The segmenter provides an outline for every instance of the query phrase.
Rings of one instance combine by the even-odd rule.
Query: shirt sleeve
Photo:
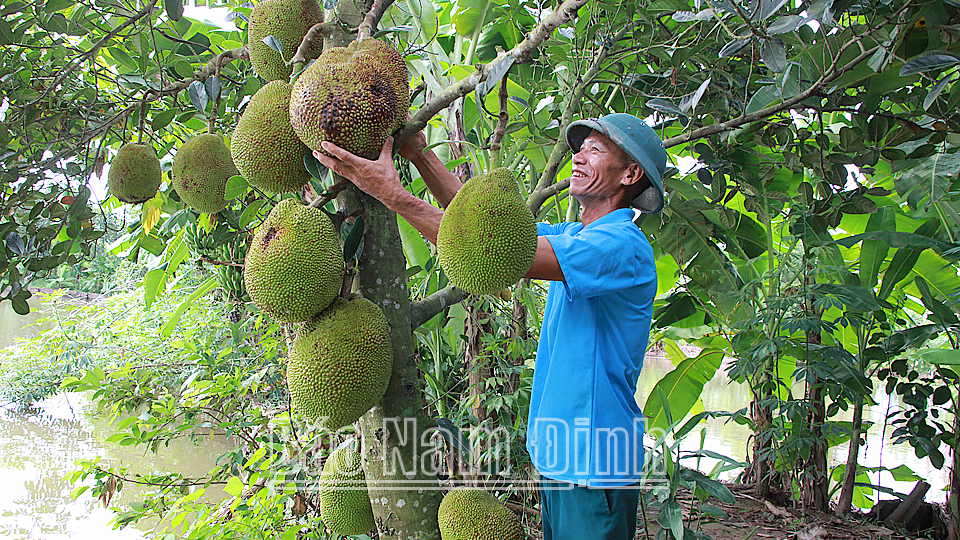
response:
[[[568,223],[562,223],[554,224],[542,222],[536,223],[538,236],[544,236],[562,234],[563,226]]]
[[[627,224],[605,225],[584,228],[574,235],[559,234],[555,235],[544,235],[550,243],[556,255],[565,278],[564,285],[567,297],[571,300],[598,296],[642,285],[648,285],[656,279],[652,250],[642,232],[633,223]]]

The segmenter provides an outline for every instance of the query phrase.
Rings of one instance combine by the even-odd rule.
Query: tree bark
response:
[[[860,443],[860,438],[862,430],[862,420],[864,401],[862,396],[857,396],[854,406],[854,413],[851,437],[849,445],[848,453],[837,511],[840,514],[845,514],[851,510],[853,494],[858,466],[858,459]]]
[[[825,421],[825,404],[821,379],[816,378],[811,386],[808,397],[812,410],[808,417],[810,435],[813,442],[809,458],[805,461],[801,489],[801,501],[804,512],[812,509],[823,512],[829,512],[827,451],[827,447],[822,428]]]

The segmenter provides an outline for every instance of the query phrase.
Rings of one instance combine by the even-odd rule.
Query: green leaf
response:
[[[835,240],[836,243],[848,248],[863,240],[878,240],[893,248],[932,249],[936,251],[944,251],[953,247],[952,244],[935,239],[925,235],[915,233],[899,232],[891,230],[877,230]]]
[[[12,307],[15,312],[20,315],[27,315],[30,311],[30,307],[26,300],[16,297],[10,299]]]
[[[752,41],[750,37],[742,39],[737,39],[727,43],[719,52],[719,58],[731,57],[738,53],[742,49]]]
[[[782,41],[777,38],[772,38],[768,39],[764,39],[761,48],[761,59],[766,66],[772,71],[776,73],[783,72],[786,68],[786,50]]]
[[[158,131],[166,127],[180,111],[177,109],[169,109],[153,114],[151,122],[151,127],[154,131]]]
[[[767,19],[778,11],[785,5],[786,5],[788,0],[760,0],[760,20],[765,20]]]
[[[748,102],[746,107],[745,114],[753,114],[779,101],[779,88],[773,85],[769,85],[761,88],[755,92]]]
[[[262,39],[263,43],[273,50],[282,55],[283,53],[283,46],[279,39],[273,35],[269,35]]]
[[[924,111],[929,109],[929,108],[946,87],[948,83],[952,81],[956,72],[951,72],[940,79],[933,87],[924,99],[923,104]]]
[[[402,217],[398,214],[397,216],[398,226],[402,244],[402,248],[410,266],[426,267],[427,261],[431,258],[430,248],[419,232]]]
[[[662,505],[657,521],[663,528],[669,530],[673,536],[673,540],[683,540],[684,536],[684,528],[682,516],[682,509],[679,503],[675,498],[671,497]]]
[[[960,169],[960,152],[956,153],[938,153],[919,161],[912,160],[902,163],[910,168],[901,169],[901,175],[895,179],[895,186],[898,193],[905,198],[912,208],[920,208],[920,203],[925,201],[924,210],[932,204],[941,200],[949,190],[952,183],[957,177],[957,173]]]
[[[922,277],[918,276],[915,279],[915,284],[921,295],[921,300],[923,304],[932,314],[932,319],[938,323],[947,326],[958,323],[957,315],[939,300],[938,300],[930,290],[928,282]]]
[[[249,188],[249,183],[242,175],[235,175],[228,178],[224,192],[224,198],[229,201],[235,199],[246,192]]]
[[[953,366],[960,365],[960,350],[950,349],[925,349],[917,351],[917,356],[933,365],[949,365]]]
[[[242,481],[239,477],[233,476],[228,480],[227,484],[223,486],[223,491],[230,495],[234,497],[239,497],[243,491],[244,485]]]
[[[165,268],[156,268],[146,273],[143,280],[145,304],[148,310],[156,299],[160,291],[160,288],[164,280],[165,272]]]
[[[312,177],[319,181],[323,182],[328,170],[327,168],[314,157],[312,153],[308,151],[304,156],[303,160],[305,167]]]
[[[901,68],[899,74],[902,77],[913,75],[947,67],[960,62],[957,56],[949,53],[932,51],[933,52],[927,52],[906,62]]]
[[[861,286],[872,290],[878,282],[880,266],[886,258],[889,248],[887,244],[879,240],[871,239],[865,239],[861,242],[859,273]],[[866,232],[895,232],[896,226],[896,218],[893,208],[889,206],[878,208],[878,211],[870,216],[866,228]]]
[[[670,416],[680,419],[686,416],[699,399],[705,384],[712,379],[722,362],[724,354],[719,350],[704,350],[698,356],[681,361],[674,370],[668,373],[657,382],[651,395],[657,395],[659,399],[648,399],[642,411],[647,420],[647,429],[651,431],[658,429],[663,430],[668,428],[673,422],[669,420]],[[668,415],[668,410],[673,413]]]
[[[257,199],[249,204],[244,210],[240,218],[239,223],[241,229],[246,229],[257,215],[261,208],[265,205],[267,201],[263,199]]]
[[[61,11],[66,9],[76,4],[73,0],[49,0],[43,4],[43,11],[49,13]]]
[[[895,286],[907,277],[916,264],[923,249],[917,249],[902,247],[896,251],[891,262],[885,271],[883,277],[877,299],[884,300],[889,297]],[[936,234],[940,224],[939,219],[929,219],[918,227],[914,234],[929,238]]]
[[[164,8],[168,17],[173,21],[178,21],[182,18],[184,11],[182,0],[164,0]]]
[[[684,468],[680,471],[682,479],[688,482],[693,482],[698,487],[710,495],[727,504],[736,504],[736,498],[729,489],[720,482],[710,478],[697,470]]]
[[[653,98],[647,100],[645,104],[648,107],[656,111],[672,116],[685,116],[685,114],[680,107],[665,99],[659,98]]]
[[[364,229],[364,223],[363,216],[357,216],[352,225],[344,221],[343,230],[345,233],[343,253],[345,262],[354,258],[358,258],[360,254],[360,247],[363,239]]]
[[[873,290],[858,286],[823,283],[813,284],[810,289],[817,295],[822,296],[832,295],[843,304],[847,310],[863,312],[869,312],[883,309],[876,297]]]
[[[199,298],[217,286],[216,276],[212,276],[198,286],[196,290],[183,302],[177,308],[170,318],[161,329],[161,335],[166,338],[169,338],[180,319],[183,313]]]
[[[219,77],[214,75],[207,78],[204,84],[205,93],[210,100],[214,100],[220,95],[221,89],[221,83]]]
[[[208,102],[208,98],[206,92],[204,84],[199,81],[192,81],[188,88],[188,93],[190,101],[197,110],[204,111]]]
[[[771,35],[779,35],[795,31],[804,21],[803,17],[796,15],[787,15],[776,20],[767,27],[767,33]]]

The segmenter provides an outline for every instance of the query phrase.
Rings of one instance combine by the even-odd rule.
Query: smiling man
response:
[[[540,475],[544,540],[630,540],[634,536],[643,458],[643,418],[634,396],[649,336],[653,300],[657,287],[652,248],[634,221],[637,211],[656,214],[664,205],[662,178],[668,158],[663,144],[655,132],[638,117],[617,112],[606,117],[571,122],[565,137],[573,153],[569,192],[583,207],[580,223],[538,224],[538,245],[534,262],[526,277],[551,281],[544,313],[535,366],[526,446]],[[421,200],[402,187],[390,155],[393,138],[389,138],[378,161],[365,160],[324,141],[323,148],[335,157],[313,153],[321,162],[405,218],[434,244],[443,211]],[[445,208],[462,184],[427,147],[423,134],[416,135],[399,151],[415,165],[438,202]]]

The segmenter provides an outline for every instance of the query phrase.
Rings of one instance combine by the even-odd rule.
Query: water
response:
[[[863,467],[886,467],[891,469],[903,464],[932,486],[925,499],[931,502],[944,502],[947,497],[947,468],[940,470],[933,467],[927,459],[917,458],[910,444],[894,444],[891,435],[894,426],[887,425],[884,432],[884,425],[888,410],[895,411],[899,405],[898,396],[888,396],[883,385],[874,380],[873,398],[877,405],[864,407],[863,422],[873,422],[865,438],[866,444],[861,446],[859,464]],[[687,451],[700,448],[701,431],[705,432],[703,447],[742,461],[746,460],[751,434],[750,428],[722,418],[706,420],[686,438],[682,447]],[[749,386],[731,381],[726,375],[727,364],[723,364],[713,379],[705,385],[701,398],[705,410],[735,411],[745,407],[750,401]],[[647,355],[638,385],[637,399],[642,403],[652,391],[657,381],[674,367],[670,361],[662,356]],[[871,483],[890,488],[900,493],[909,493],[915,482],[896,482],[889,472],[870,473]],[[830,468],[846,462],[849,444],[845,443],[828,449],[828,464]],[[841,414],[840,420],[852,422],[852,409]],[[700,469],[709,469],[716,461],[705,460]],[[881,499],[893,498],[890,494],[881,494]],[[942,450],[948,456],[946,446]],[[692,466],[692,462],[684,465]]]
[[[75,487],[62,478],[76,469],[75,460],[99,457],[103,466],[125,465],[133,473],[147,474],[162,471],[178,471],[188,476],[201,477],[213,466],[217,457],[234,447],[223,438],[205,439],[199,446],[186,439],[175,440],[155,454],[133,447],[123,447],[103,441],[113,432],[108,421],[96,414],[96,407],[86,394],[63,394],[40,402],[33,410],[21,411],[0,408],[0,500],[0,537],[37,540],[94,538],[98,540],[137,540],[145,538],[144,531],[131,527],[116,531],[108,524],[115,514],[98,503],[88,492],[75,499],[69,495]],[[51,323],[24,328],[25,324],[35,321],[43,314],[37,310],[22,319],[11,310],[8,301],[0,305],[0,347],[10,344],[13,336],[39,333]],[[127,483],[111,504],[120,504],[134,500],[145,489]]]

